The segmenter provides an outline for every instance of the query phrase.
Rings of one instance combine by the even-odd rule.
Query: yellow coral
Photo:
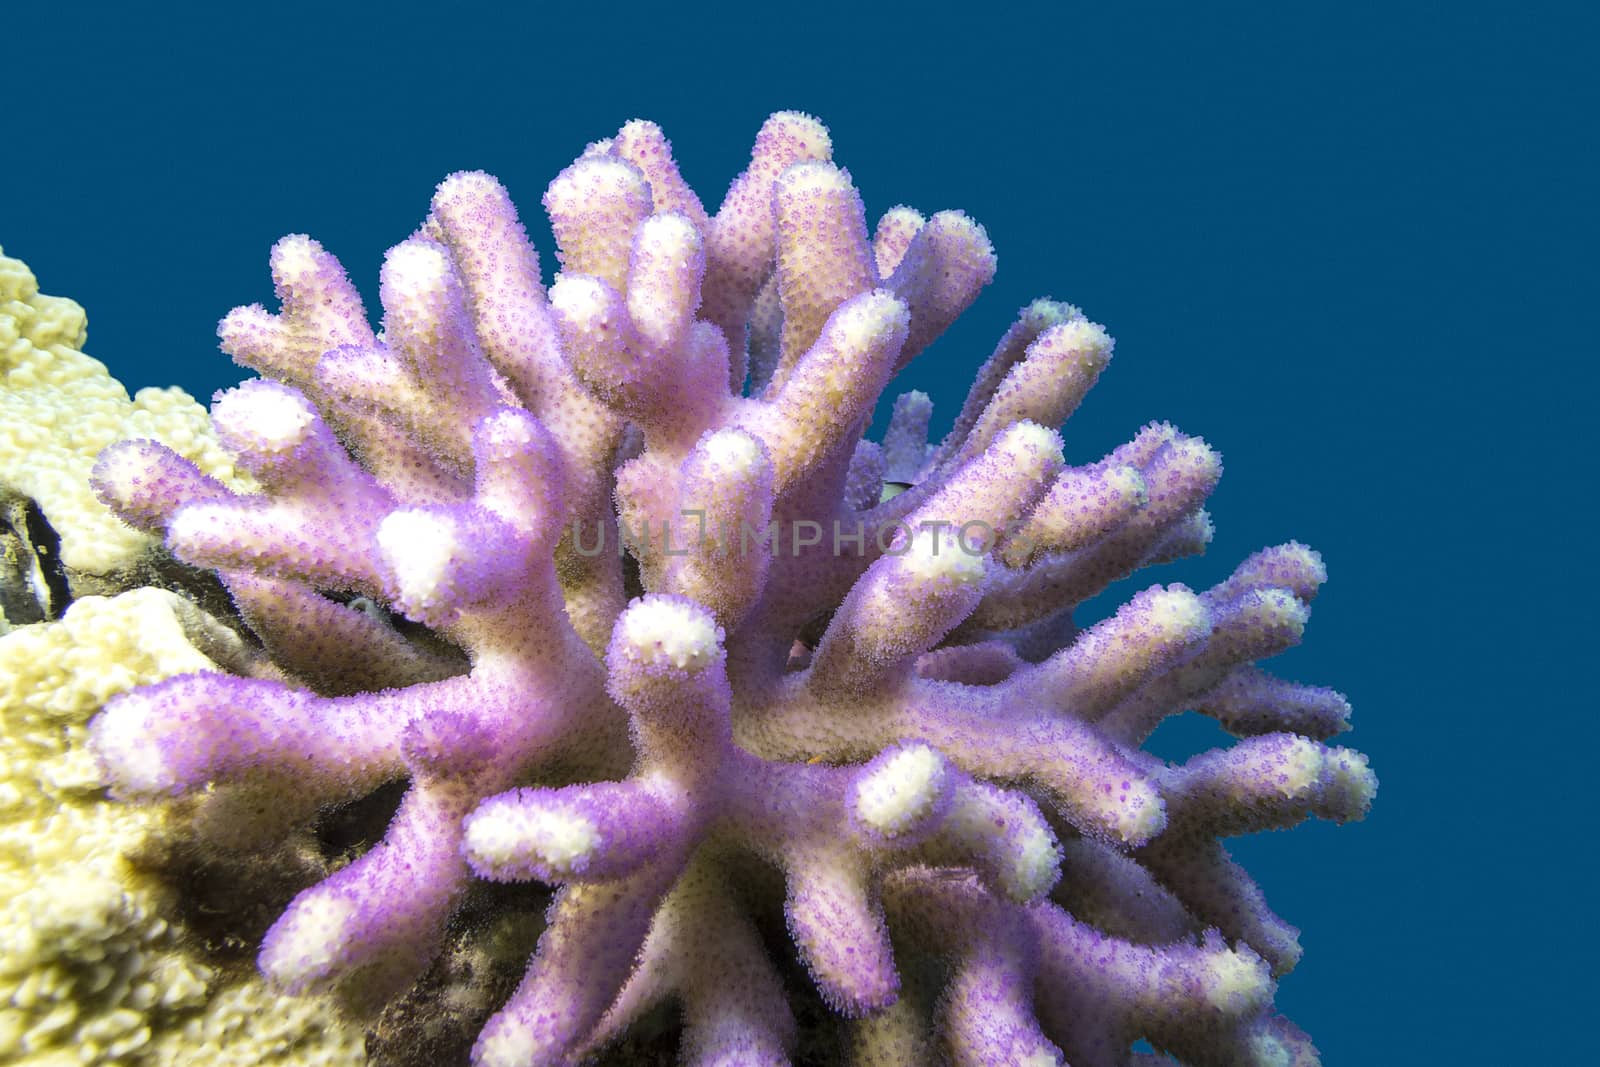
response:
[[[100,450],[128,438],[151,438],[163,442],[213,476],[244,490],[252,485],[217,444],[204,408],[180,388],[142,388],[132,400],[103,364],[79,351],[86,340],[86,318],[82,307],[70,299],[40,295],[36,279],[23,262],[0,254],[0,488],[34,499],[61,537],[62,562],[71,569],[103,575],[126,568],[153,540],[123,524],[92,496],[87,477]]]
[[[189,671],[218,669],[195,644],[226,654],[241,643],[236,636],[170,592],[146,588],[111,598],[87,597],[74,603],[59,622],[22,627],[0,638],[0,1061],[36,1067],[95,1064],[275,1063],[330,1064],[360,1063],[360,1032],[334,1020],[326,1004],[297,1002],[286,1007],[257,980],[217,991],[214,971],[186,950],[181,932],[162,919],[162,887],[131,872],[123,857],[160,825],[160,809],[107,803],[98,774],[84,747],[85,724],[106,699],[130,688]]]
[[[151,1067],[189,1067],[195,1063],[213,1067],[355,1067],[366,1062],[364,1032],[359,1028],[344,1023],[332,1014],[325,998],[289,997],[273,992],[257,977],[248,982],[222,990],[208,1003],[204,1012],[156,1038],[146,1062]]]

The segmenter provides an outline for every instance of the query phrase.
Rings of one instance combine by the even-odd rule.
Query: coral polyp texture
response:
[[[961,213],[892,208],[870,232],[861,199],[814,118],[783,112],[769,119],[715,216],[684,183],[659,128],[639,120],[586,150],[545,192],[561,267],[549,289],[509,195],[488,174],[459,172],[440,184],[424,224],[385,259],[378,333],[336,259],[308,236],[285,237],[270,256],[281,311],[240,307],[221,323],[222,350],[262,377],[218,395],[211,412],[218,440],[250,480],[227,485],[162,443],[132,439],[103,451],[91,479],[102,502],[185,564],[217,573],[257,654],[241,669],[186,672],[115,696],[90,726],[90,744],[115,797],[133,802],[187,796],[186,829],[205,856],[264,854],[334,812],[365,804],[387,825],[296,895],[260,942],[258,968],[283,992],[332,995],[350,1011],[381,1019],[443,968],[461,972],[463,918],[485,895],[555,887],[519,985],[491,1004],[455,988],[440,1000],[476,1029],[469,1060],[482,1067],[576,1063],[613,1053],[667,1006],[680,1014],[683,1064],[1131,1064],[1171,1057],[1193,1066],[1315,1063],[1310,1039],[1273,1010],[1274,982],[1298,960],[1297,931],[1273,913],[1221,842],[1242,832],[1363,816],[1376,786],[1362,755],[1324,743],[1348,726],[1343,697],[1269,675],[1255,664],[1298,642],[1325,571],[1316,552],[1293,542],[1256,553],[1210,590],[1155,584],[1081,631],[1073,609],[1139,569],[1201,551],[1220,458],[1201,439],[1152,423],[1106,457],[1068,466],[1058,430],[1109,363],[1112,339],[1072,305],[1042,299],[1023,309],[978,374],[949,435],[930,444],[928,397],[903,393],[882,442],[863,439],[881,393],[991,281],[997,261],[983,228]],[[1191,710],[1214,717],[1238,742],[1172,766],[1141,747],[1165,716]]]

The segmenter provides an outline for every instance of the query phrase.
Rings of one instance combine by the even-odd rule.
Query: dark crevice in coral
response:
[[[145,555],[127,587],[154,586],[168,590],[186,598],[237,633],[253,650],[262,647],[259,639],[242,619],[230,596],[216,572],[191,566],[170,555],[165,548],[159,546]]]
[[[32,502],[19,497],[0,498],[0,616],[13,627],[46,621],[48,606],[40,602],[37,566],[25,516],[26,509]]]
[[[826,1004],[817,990],[814,980],[798,957],[792,940],[783,924],[780,911],[776,921],[758,922],[768,954],[775,964],[797,1024],[797,1042],[790,1060],[793,1067],[826,1067],[850,1062],[845,1021]]]
[[[677,1067],[683,1027],[680,1009],[674,1000],[656,1005],[637,1020],[620,1039],[607,1047],[593,1062],[593,1067]]]
[[[929,946],[918,944],[914,939],[898,934],[891,923],[890,938],[900,982],[899,1000],[911,1006],[916,1017],[927,1020],[935,1019],[941,994],[948,986],[951,970],[949,959],[929,950]],[[935,1026],[928,1038],[927,1052],[934,1058],[927,1067],[949,1067],[954,1061],[949,1049],[942,1043],[939,1027]],[[851,1061],[847,1056],[838,1062],[846,1063]]]
[[[621,569],[625,597],[630,603],[633,599],[643,596],[645,592],[640,565],[637,559],[630,551],[622,555]]]
[[[36,501],[28,500],[22,510],[25,527],[39,570],[48,593],[48,603],[44,606],[47,619],[59,619],[73,598],[61,557],[60,536],[44,516]]]
[[[468,1064],[470,1048],[489,1017],[508,999],[524,973],[544,926],[543,918],[553,893],[549,888],[534,884],[474,881],[447,926],[444,950],[414,987],[384,1008],[366,1031],[365,1046],[369,1067],[445,1067]]]
[[[407,617],[382,600],[348,590],[318,589],[320,595],[355,610],[373,614],[389,628],[414,645],[441,658],[460,661],[462,674],[470,668],[467,652],[433,629]]]
[[[202,960],[222,972],[225,978],[242,979],[254,973],[256,955],[263,937],[298,892],[328,875],[327,865],[294,839],[276,848],[257,853],[221,855],[201,851],[185,828],[187,821],[183,812],[189,802],[177,802],[166,830],[153,835],[126,858],[135,869],[170,888],[170,915],[187,933],[187,938]]]
[[[329,862],[361,855],[382,839],[399,806],[410,783],[406,778],[384,784],[372,793],[350,802],[327,808],[320,812],[311,829],[320,852]]]
[[[261,650],[261,642],[241,617],[229,594],[214,571],[195,567],[176,559],[160,544],[151,547],[139,556],[131,566],[122,570],[101,574],[65,569],[72,600],[94,595],[112,597],[134,589],[152,587],[169,591],[189,601],[238,635],[252,652]]]
[[[830,609],[815,616],[802,627],[797,639],[808,648],[815,650],[829,627],[837,609]]]
[[[784,890],[783,875],[773,866],[753,856],[740,856],[732,867],[745,882],[740,895],[756,928],[768,957],[773,962],[797,1024],[797,1041],[789,1062],[795,1067],[829,1067],[850,1062],[846,1023],[822,998],[812,977],[799,957],[787,927],[783,908]]]

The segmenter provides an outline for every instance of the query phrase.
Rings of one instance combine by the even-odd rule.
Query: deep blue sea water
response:
[[[0,245],[32,266],[46,291],[76,298],[90,310],[89,349],[131,386],[178,383],[203,397],[243,376],[215,350],[213,325],[234,304],[271,300],[266,251],[282,233],[310,232],[337,254],[371,298],[384,249],[412,232],[438,179],[459,168],[487,168],[508,184],[551,270],[551,242],[537,203],[547,182],[585,146],[635,116],[661,123],[688,178],[713,208],[768,112],[798,107],[824,119],[874,218],[893,204],[964,209],[986,226],[1000,254],[1000,276],[974,309],[902,379],[934,395],[937,427],[947,426],[975,368],[1024,302],[1044,294],[1077,303],[1119,339],[1115,362],[1067,430],[1069,460],[1094,459],[1152,418],[1168,419],[1221,449],[1228,469],[1211,507],[1219,532],[1207,557],[1146,578],[1211,583],[1254,548],[1295,537],[1323,551],[1331,572],[1304,645],[1273,665],[1281,674],[1346,690],[1357,711],[1347,742],[1369,753],[1383,786],[1368,822],[1242,840],[1234,850],[1281,914],[1304,929],[1305,960],[1280,988],[1279,1007],[1312,1033],[1330,1065],[1583,1062],[1576,1021],[1592,1004],[1596,613],[1591,593],[1597,280],[1595,75],[1600,19],[1590,4],[1403,4],[915,6],[856,15],[830,3],[695,8],[561,5],[561,16],[447,6],[359,15],[277,4],[225,15],[141,6],[110,17],[71,3],[6,15]],[[1178,724],[1156,738],[1174,754],[1208,743],[1208,732]]]

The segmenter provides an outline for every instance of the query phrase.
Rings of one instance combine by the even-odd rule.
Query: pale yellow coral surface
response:
[[[112,598],[88,597],[74,603],[59,622],[21,627],[0,638],[0,1062],[40,1067],[92,1064],[357,1064],[363,1062],[361,1031],[337,1021],[325,1002],[281,999],[256,980],[224,987],[216,973],[187,949],[181,932],[161,917],[169,890],[134,871],[123,858],[160,824],[161,809],[108,802],[84,743],[87,723],[104,701],[123,690],[189,671],[218,669],[194,644],[225,651],[240,639],[170,592],[145,588]]]
[[[100,450],[122,439],[149,438],[163,442],[213,476],[240,488],[250,487],[217,443],[204,408],[180,388],[142,388],[133,399],[102,363],[84,354],[86,319],[83,308],[70,299],[41,295],[36,279],[23,262],[0,254],[0,487],[34,499],[61,538],[62,559],[68,568],[103,575],[128,567],[152,540],[121,523],[93,496],[87,478]]]

